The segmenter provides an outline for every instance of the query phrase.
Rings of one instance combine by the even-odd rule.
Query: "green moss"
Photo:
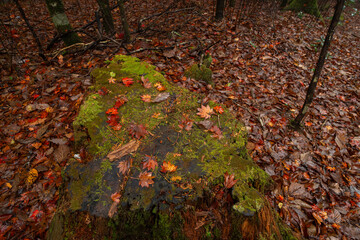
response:
[[[286,8],[285,6],[284,10],[292,10],[298,12],[302,11],[309,14],[313,15],[319,18],[321,18],[321,15],[318,8],[317,0],[294,0],[290,2],[290,3]]]
[[[207,62],[206,64],[202,64],[199,68],[198,64],[195,64],[190,67],[191,68],[186,71],[185,72],[185,76],[192,78],[199,81],[201,80],[206,82],[207,84],[211,84],[213,83],[212,78],[212,71],[206,66]]]

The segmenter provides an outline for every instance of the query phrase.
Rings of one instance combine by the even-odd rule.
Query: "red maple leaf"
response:
[[[111,197],[112,200],[117,203],[120,203],[120,200],[121,194],[117,192],[116,192],[112,194]]]
[[[155,178],[155,176],[152,176],[152,172],[148,172],[146,171],[141,173],[140,173],[139,177],[140,183],[139,181],[139,185],[141,185],[141,187],[149,187],[151,183],[152,184],[155,182],[151,179]]]
[[[119,114],[118,113],[118,112],[117,108],[113,108],[115,107],[108,109],[106,112],[106,114],[115,115]]]
[[[224,111],[222,107],[220,106],[216,106],[212,109],[214,109],[214,111],[220,114],[224,113]]]
[[[224,184],[225,188],[229,189],[233,187],[236,183],[238,180],[233,179],[235,178],[234,174],[229,175],[228,172],[225,172],[224,177],[225,177]]]
[[[143,169],[152,170],[150,169],[155,170],[155,169],[158,165],[157,161],[156,161],[155,157],[147,155],[146,154],[145,160],[144,158],[145,162],[143,162]]]
[[[130,123],[129,130],[129,134],[133,137],[137,137],[135,138],[139,139],[143,137],[147,134],[146,128],[141,124],[136,124],[132,123],[131,125]]]
[[[126,97],[118,97],[115,103],[114,108],[118,108],[125,104],[128,100]]]
[[[118,121],[119,117],[118,115],[109,115],[107,116],[108,120],[106,121],[110,126],[114,126],[118,125]]]
[[[126,77],[122,79],[123,84],[128,87],[132,85],[134,82],[132,78],[131,78]]]

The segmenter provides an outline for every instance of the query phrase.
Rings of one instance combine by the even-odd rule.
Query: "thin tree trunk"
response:
[[[69,46],[73,44],[81,42],[81,40],[77,34],[77,33],[73,32],[70,24],[66,14],[65,13],[64,6],[62,2],[62,0],[45,0],[51,17],[54,24],[59,34],[63,35],[62,38],[66,45]]]
[[[111,10],[109,4],[109,0],[97,0],[97,2],[98,4],[103,17],[103,23],[106,33],[111,35],[112,34],[114,33],[114,27],[113,18],[111,12]]]
[[[126,13],[124,5],[124,0],[118,0],[118,2],[121,18],[123,28],[124,32],[124,41],[125,43],[129,43],[131,40],[130,32],[129,27],[127,20]]]
[[[216,7],[215,20],[217,20],[218,21],[223,19],[224,15],[225,4],[225,0],[217,0],[216,3]]]
[[[45,61],[47,61],[46,56],[45,58],[44,52],[42,48],[41,43],[36,33],[33,28],[30,24],[27,18],[23,9],[19,3],[18,0],[14,0],[15,3],[20,13],[26,24],[33,36],[38,47],[39,51],[39,56]]]
[[[336,3],[335,11],[324,42],[315,70],[306,95],[305,101],[303,105],[301,110],[295,119],[292,124],[293,127],[298,128],[300,127],[300,124],[306,115],[311,104],[313,100],[316,88],[326,57],[327,53],[335,31],[335,29],[339,21],[344,5],[345,0],[337,0],[337,5]]]

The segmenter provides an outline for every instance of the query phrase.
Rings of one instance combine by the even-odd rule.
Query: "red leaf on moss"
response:
[[[114,107],[109,109],[106,111],[106,114],[113,115],[117,115],[118,113],[118,112],[117,108]]]
[[[162,167],[161,172],[165,173],[168,172],[175,172],[177,170],[177,166],[176,166],[169,161],[167,162],[164,161],[162,166],[160,167]]]
[[[106,121],[110,126],[114,126],[118,125],[118,121],[119,117],[118,115],[109,115],[107,116],[108,120]]]
[[[129,134],[133,137],[137,137],[135,138],[139,139],[143,137],[147,134],[146,128],[141,124],[137,124],[131,123],[129,129]]]
[[[128,87],[132,85],[134,82],[132,78],[131,78],[126,77],[122,79],[123,84]]]
[[[128,101],[126,97],[118,97],[115,103],[114,108],[118,108],[122,106],[123,105]]]
[[[216,106],[213,108],[215,112],[220,114],[224,113],[224,111],[222,107],[220,106]]]
[[[229,175],[228,172],[225,172],[224,177],[225,177],[224,184],[225,188],[229,189],[233,187],[236,183],[238,180],[233,179],[235,178],[234,174]]]

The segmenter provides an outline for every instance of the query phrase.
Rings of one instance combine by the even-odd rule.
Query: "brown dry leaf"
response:
[[[152,87],[152,86],[148,79],[143,76],[141,76],[142,85],[147,89]]]
[[[211,117],[211,114],[213,114],[213,111],[208,104],[206,107],[202,105],[200,106],[202,107],[197,109],[199,112],[196,114],[203,118],[207,119]]]
[[[129,127],[129,134],[133,137],[137,137],[135,138],[139,139],[143,137],[145,137],[145,134],[146,136],[148,132],[147,132],[145,127],[141,124],[139,124],[131,123]]]
[[[224,177],[225,177],[224,184],[225,188],[229,189],[233,187],[236,183],[239,180],[235,180],[235,178],[234,174],[229,175],[228,172],[225,172]]]
[[[70,152],[70,148],[66,145],[62,144],[54,151],[54,159],[59,163],[63,162],[67,157]]]
[[[155,97],[155,99],[151,101],[154,103],[158,103],[164,101],[168,98],[169,98],[170,94],[168,92],[164,92],[159,94]]]
[[[152,170],[150,169],[155,170],[155,169],[158,165],[158,164],[154,156],[152,156],[146,155],[145,159],[144,159],[145,161],[143,163],[143,169]]]
[[[129,160],[131,161],[121,161],[118,166],[120,172],[124,175],[127,173],[130,168],[132,164],[132,159]]]
[[[209,120],[203,120],[205,121],[201,121],[197,123],[197,124],[207,130],[208,130],[213,126],[213,122]]]
[[[130,142],[114,150],[107,155],[107,157],[111,162],[124,156],[131,153],[136,151],[140,145],[140,142],[136,140],[131,140]]]

